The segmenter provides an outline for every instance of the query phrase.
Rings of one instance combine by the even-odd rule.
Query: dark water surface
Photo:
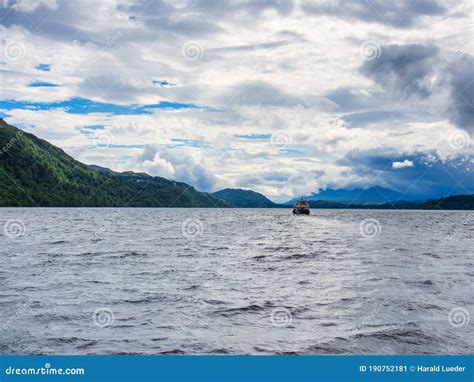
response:
[[[0,353],[58,354],[261,353],[323,354],[328,353],[406,354],[411,353],[472,353],[474,346],[472,331],[474,268],[473,248],[474,224],[473,212],[463,211],[425,211],[313,210],[312,215],[293,218],[289,209],[27,209],[0,209],[0,327]]]

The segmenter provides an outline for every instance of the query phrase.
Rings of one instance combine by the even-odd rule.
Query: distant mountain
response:
[[[430,200],[422,204],[422,209],[431,209],[454,210],[474,210],[474,195],[457,195],[455,196],[451,196],[435,200]]]
[[[410,210],[474,210],[474,195],[458,195],[456,196],[450,196],[438,199],[423,202],[403,201],[399,201],[373,204],[367,203],[361,204],[353,203],[335,202],[318,200],[309,202],[311,208],[316,209],[387,209]]]
[[[359,188],[351,189],[328,189],[303,197],[309,201],[314,201],[318,200],[335,202],[354,203],[365,203],[369,202],[374,203],[382,203],[403,200],[410,200],[402,194],[396,191],[382,187],[376,186],[366,189]],[[295,198],[287,202],[286,204],[292,204],[299,198]]]
[[[59,148],[47,142],[8,124],[0,118],[0,206],[54,206],[69,207],[96,206],[113,207],[230,207],[230,203],[214,198],[207,194],[199,192],[189,185],[143,174],[130,172],[120,173],[98,166],[88,166],[75,160]]]
[[[249,190],[237,189],[232,189],[228,188],[209,194],[212,196],[221,200],[228,201],[239,207],[257,208],[258,207],[276,207],[277,205],[266,197],[260,193]]]

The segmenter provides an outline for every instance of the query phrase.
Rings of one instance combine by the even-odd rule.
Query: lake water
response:
[[[473,247],[473,211],[312,210],[312,215],[292,217],[290,209],[118,209],[4,208],[0,210],[0,325],[0,353],[5,354],[210,354],[313,354],[342,353],[351,354],[472,353],[474,346],[472,331],[474,268]]]

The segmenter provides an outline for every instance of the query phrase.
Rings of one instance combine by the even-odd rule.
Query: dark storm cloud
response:
[[[260,16],[264,11],[273,10],[281,15],[290,14],[294,7],[293,0],[236,1],[229,0],[215,1],[214,0],[184,1],[172,2],[164,1],[135,0],[125,5],[120,5],[116,8],[122,12],[151,28],[156,30],[185,35],[194,35],[198,36],[221,31],[219,24],[221,20],[231,21],[235,17],[241,21],[246,18],[253,19]]]
[[[355,112],[359,110],[364,110],[370,108],[382,108],[387,97],[386,94],[376,90],[361,92],[359,88],[339,87],[325,94],[326,98],[338,106],[338,111],[347,112]]]
[[[443,2],[438,0],[423,1],[413,0],[399,0],[395,1],[377,0],[347,0],[323,1],[305,0],[302,5],[303,10],[311,14],[320,15],[328,15],[345,18],[350,20],[355,19],[370,22],[385,24],[400,28],[407,28],[415,25],[420,17],[425,16],[430,16],[445,15],[448,10],[443,4]]]
[[[459,126],[471,132],[474,132],[474,57],[468,55],[464,55],[454,63],[448,76],[448,81],[450,88],[451,104],[448,109],[450,120]]]
[[[384,88],[390,88],[401,95],[406,96],[417,96],[423,98],[428,97],[431,93],[427,77],[432,71],[439,50],[436,46],[416,44],[400,45],[394,44],[381,47],[379,57],[373,60],[365,62],[359,69],[361,73],[372,79]]]
[[[139,40],[156,39],[158,35],[167,38],[182,37],[205,37],[211,34],[222,32],[220,24],[222,20],[240,22],[257,19],[264,11],[273,10],[281,15],[290,14],[294,7],[293,0],[235,1],[212,1],[208,0],[190,1],[133,0],[129,2],[118,4],[115,9],[125,18],[123,22],[129,27],[131,23],[138,27],[129,38]],[[74,2],[59,2],[55,9],[42,4],[27,10],[17,7],[14,1],[0,3],[0,24],[9,27],[15,25],[23,27],[31,33],[55,40],[102,43],[107,38],[104,34],[107,29],[119,29],[124,26],[119,23],[112,25],[103,24],[98,30],[88,30],[89,20],[95,19],[91,7]]]
[[[443,161],[435,156],[434,152],[430,155],[422,154],[402,155],[398,153],[389,153],[382,148],[358,152],[356,156],[349,152],[340,164],[351,166],[353,172],[360,176],[373,179],[373,183],[365,186],[374,186],[379,185],[390,188],[405,194],[407,199],[416,199],[437,198],[451,194],[474,194],[474,174],[466,169],[470,165],[461,159]],[[413,161],[413,167],[393,168],[393,162],[402,162],[406,160]]]
[[[401,98],[416,97],[426,99],[434,93],[445,93],[449,94],[447,101],[439,109],[448,119],[459,127],[470,132],[474,131],[474,57],[467,54],[462,54],[448,64],[440,65],[440,59],[439,48],[432,45],[411,44],[407,45],[389,45],[381,47],[379,57],[373,60],[365,62],[358,70],[363,74],[372,79],[386,91],[388,95],[392,94]],[[346,109],[348,105],[354,105],[359,108],[370,107],[367,97],[355,96],[343,89],[340,89],[327,96],[332,100],[341,105]],[[382,117],[384,113],[377,113],[373,115],[364,112],[358,115],[351,115],[343,118],[349,122],[370,122],[370,116],[374,117],[373,122]],[[432,84],[432,78],[439,78],[436,84]]]
[[[363,127],[369,123],[383,122],[390,121],[388,122],[401,121],[406,120],[406,115],[402,112],[398,110],[391,111],[381,110],[375,110],[373,111],[361,112],[344,115],[342,118],[348,125],[348,127]]]
[[[27,12],[19,10],[14,7],[14,3],[10,4],[6,2],[0,8],[1,11],[0,24],[6,27],[19,26],[27,30],[34,35],[40,35],[53,40],[89,42],[96,42],[92,32],[82,27],[83,23],[87,18],[80,14],[80,10],[71,2],[64,2],[59,4],[57,9],[52,9],[42,4],[32,10]]]

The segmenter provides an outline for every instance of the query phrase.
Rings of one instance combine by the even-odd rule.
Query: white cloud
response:
[[[31,12],[35,10],[40,6],[44,6],[51,9],[56,9],[57,7],[57,0],[17,0],[11,5],[12,9],[23,12]],[[7,2],[7,0],[3,1]]]
[[[191,184],[201,191],[216,191],[219,180],[206,164],[206,160],[200,152],[194,149],[187,147],[182,147],[175,149],[171,149],[165,146],[147,145],[144,149],[142,154],[132,159],[124,164],[122,170],[130,169],[139,172],[146,172],[153,175]]]
[[[2,98],[16,101],[53,102],[79,97],[123,105],[155,104],[164,101],[197,104],[203,109],[155,110],[149,114],[117,115],[106,113],[72,114],[61,108],[46,110],[4,110],[8,121],[58,145],[79,160],[122,170],[142,171],[187,182],[201,189],[213,190],[219,187],[250,187],[279,201],[322,188],[381,182],[378,170],[360,171],[346,157],[361,161],[360,153],[375,152],[398,168],[410,166],[404,158],[422,153],[448,161],[472,156],[472,146],[450,145],[447,138],[457,130],[446,113],[450,90],[442,80],[432,81],[435,88],[430,97],[419,99],[400,97],[381,81],[375,82],[358,71],[364,61],[359,49],[365,41],[376,41],[380,46],[418,44],[439,47],[439,62],[433,62],[433,74],[446,79],[443,73],[456,67],[448,58],[461,56],[468,51],[467,36],[469,20],[461,6],[439,7],[426,12],[419,8],[403,24],[392,11],[396,6],[376,3],[391,16],[383,23],[384,13],[370,15],[352,1],[340,17],[334,11],[308,12],[307,2],[280,1],[210,2],[129,1],[125,2],[81,0],[55,6],[55,2],[19,2],[0,23],[3,55],[0,59]],[[100,125],[114,137],[114,147],[98,151],[83,126]],[[271,145],[270,139],[245,139],[236,136],[268,136],[283,129],[292,139],[288,152]],[[193,39],[203,48],[201,57],[191,60],[183,56],[182,46]],[[20,44],[22,54],[14,59],[5,55],[5,47],[12,42]],[[59,84],[55,88],[27,87],[33,81]],[[152,80],[169,81],[177,86],[163,87],[153,84]],[[348,123],[349,114],[363,119],[357,125]],[[407,66],[402,79],[419,73]],[[50,72],[35,69],[40,64],[50,64]],[[447,16],[455,11],[456,17],[441,17],[444,7]]]
[[[414,167],[414,165],[413,161],[406,159],[402,162],[394,162],[393,161],[392,166],[394,169],[398,169],[410,167]]]

